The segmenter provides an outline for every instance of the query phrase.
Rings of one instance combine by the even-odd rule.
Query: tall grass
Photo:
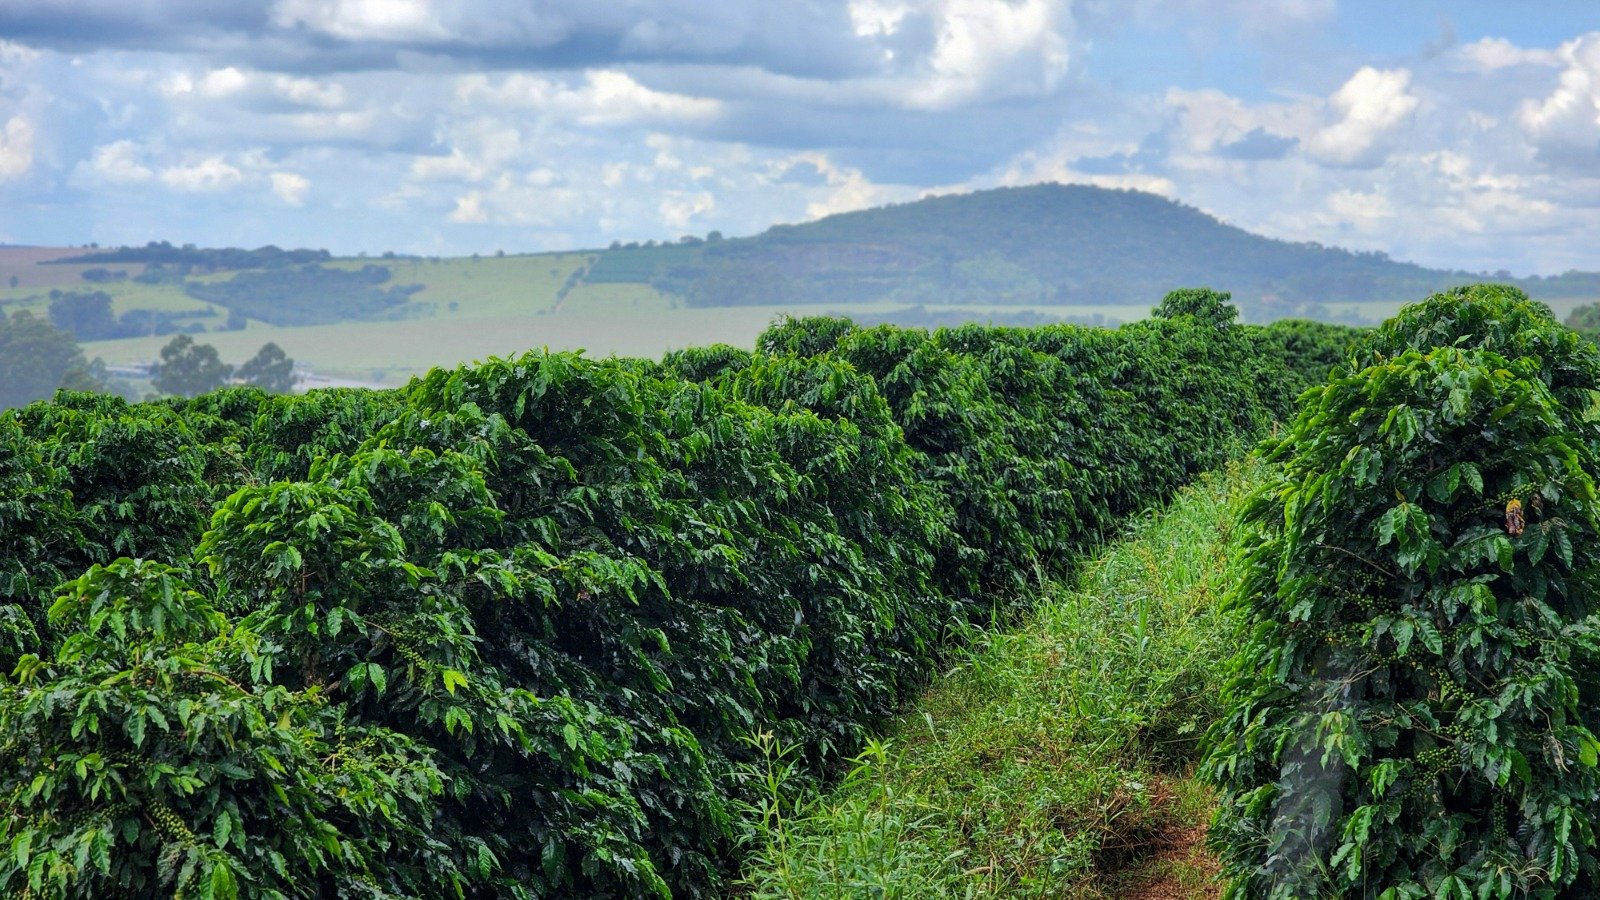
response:
[[[1022,629],[984,635],[892,730],[887,741],[867,747],[836,789],[821,799],[797,799],[786,748],[758,736],[767,763],[745,773],[758,800],[748,840],[753,858],[741,886],[751,898],[1125,896],[1133,878],[1157,875],[1183,895],[1203,896],[1208,870],[1171,853],[1205,816],[1209,798],[1186,777],[1200,732],[1218,715],[1219,672],[1234,636],[1228,620],[1216,612],[1234,513],[1259,478],[1259,467],[1245,462],[1203,479],[1165,509],[1129,523],[1125,535],[1085,568],[1076,587],[1051,590]]]

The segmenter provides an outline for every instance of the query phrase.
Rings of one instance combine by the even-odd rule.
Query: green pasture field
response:
[[[637,309],[625,313],[604,308],[529,315],[464,316],[282,328],[252,322],[246,330],[205,334],[199,340],[215,345],[224,360],[237,364],[255,353],[267,341],[277,342],[295,361],[307,364],[320,374],[378,385],[395,385],[436,366],[451,366],[496,355],[505,356],[537,348],[586,350],[590,355],[656,357],[671,349],[725,342],[747,348],[768,324],[785,311],[775,307],[750,307],[720,310]],[[169,336],[86,343],[85,353],[114,364],[154,360]]]
[[[49,260],[84,254],[92,251],[79,248],[20,248],[0,247],[0,299],[47,292],[51,289],[70,289],[93,286],[82,279],[82,273],[89,269],[104,268],[116,271],[126,271],[130,279],[144,271],[143,264],[49,264]],[[13,288],[10,281],[15,276],[18,284]]]
[[[748,348],[769,324],[785,315],[831,314],[880,315],[904,308],[896,305],[871,305],[845,310],[768,306],[703,309],[673,308],[671,300],[643,285],[605,284],[579,287],[553,313],[548,306],[519,314],[492,311],[499,301],[461,301],[454,312],[441,306],[434,317],[287,328],[251,321],[244,331],[206,333],[196,339],[215,345],[224,360],[237,364],[255,353],[264,342],[274,341],[298,362],[310,365],[318,374],[378,385],[396,385],[437,366],[448,366],[535,349],[584,350],[595,357],[612,355],[657,358],[670,350],[721,343]],[[85,343],[85,353],[113,364],[154,360],[170,336]],[[991,310],[971,309],[976,318],[1009,311],[997,306]],[[1116,317],[1125,322],[1144,317],[1128,311]]]
[[[557,293],[574,270],[587,265],[593,253],[562,253],[470,258],[369,258],[339,259],[328,264],[332,267],[358,269],[366,265],[381,265],[391,270],[391,285],[423,284],[424,288],[413,297],[413,303],[435,303],[440,317],[474,317],[481,318],[526,315],[549,309],[555,304]],[[448,309],[451,302],[458,304],[455,310]]]
[[[133,309],[150,309],[162,311],[203,311],[209,304],[186,294],[181,285],[169,284],[148,285],[129,281],[106,284],[92,284],[80,281],[76,284],[68,284],[58,289],[88,293],[100,291],[111,296],[113,313],[118,315]],[[0,302],[9,310],[29,309],[41,315],[45,314],[49,304],[48,291],[19,289],[0,291]],[[215,307],[219,316],[226,317],[226,309]]]

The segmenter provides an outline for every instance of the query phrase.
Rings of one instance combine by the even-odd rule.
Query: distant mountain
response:
[[[1248,308],[1259,307],[1269,317],[1324,303],[1416,298],[1444,287],[1494,276],[1430,269],[1371,253],[1266,238],[1226,224],[1199,210],[1152,194],[1074,185],[1051,184],[945,196],[832,216],[807,224],[777,226],[751,238],[611,248],[586,275],[587,282],[643,282],[683,298],[689,306],[840,304],[881,300],[928,305],[1120,304],[1153,302],[1175,286],[1207,286],[1230,291]],[[1561,276],[1518,281],[1539,297],[1600,295],[1600,273],[1571,273]]]

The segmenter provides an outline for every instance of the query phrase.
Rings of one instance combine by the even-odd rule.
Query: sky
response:
[[[1592,0],[1433,3],[1354,0],[237,0],[0,0],[0,242],[44,245],[186,243],[452,255],[568,249],[720,231],[729,236],[931,194],[1054,181],[1152,191],[1271,237],[1373,250],[1434,266],[1525,275],[1600,267],[1600,4]]]

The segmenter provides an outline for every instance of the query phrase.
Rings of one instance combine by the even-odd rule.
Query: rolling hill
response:
[[[917,304],[1052,305],[1149,303],[1177,285],[1207,285],[1230,291],[1245,304],[1281,305],[1289,311],[1305,305],[1415,298],[1450,285],[1483,278],[1483,274],[1435,270],[1376,254],[1267,238],[1224,223],[1202,211],[1149,193],[1074,185],[1045,184],[938,197],[832,216],[803,225],[780,225],[752,238],[610,250],[595,265],[590,279],[649,282],[695,306],[738,306],[757,296],[778,303],[825,304],[884,301]],[[1554,278],[1525,280],[1522,284],[1541,296],[1591,296],[1600,292],[1600,274],[1572,273]]]
[[[931,327],[973,321],[1026,325],[1061,320],[1113,324],[1143,317],[1167,291],[1184,285],[1232,291],[1247,320],[1264,321],[1290,316],[1356,323],[1381,321],[1407,302],[1447,286],[1505,276],[1435,270],[1369,253],[1274,240],[1231,226],[1199,210],[1154,195],[1081,186],[1043,185],[936,197],[773,228],[752,237],[699,239],[556,253],[437,258],[396,255],[338,259],[321,250],[205,249],[159,243],[117,249],[0,247],[0,313],[28,309],[45,316],[54,293],[104,292],[117,327],[94,338],[81,335],[86,353],[114,365],[151,361],[176,330],[204,334],[228,362],[240,362],[269,340],[323,375],[363,383],[395,384],[430,368],[542,347],[651,357],[672,349],[718,342],[746,345],[771,321],[784,314],[840,314],[860,321]],[[1600,296],[1600,273],[1572,273],[1515,282],[1562,313]]]

